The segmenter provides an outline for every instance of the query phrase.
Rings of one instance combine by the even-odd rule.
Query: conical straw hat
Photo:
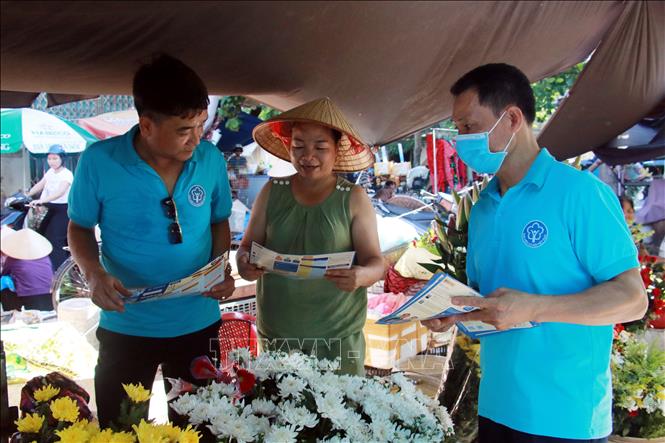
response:
[[[49,255],[52,251],[52,245],[45,237],[30,229],[25,228],[5,236],[2,240],[0,247],[0,251],[10,257],[22,260],[33,260],[40,259]]]
[[[330,99],[326,97],[309,102],[285,112],[256,126],[253,131],[253,138],[260,146],[272,154],[286,161],[290,161],[289,150],[291,139],[291,124],[298,122],[319,124],[338,130],[343,134],[339,144],[336,162],[333,169],[337,172],[352,172],[366,169],[374,163],[374,157],[370,147],[361,140],[360,136]]]
[[[16,232],[15,230],[6,225],[3,225],[0,229],[0,242],[4,240],[7,236]]]

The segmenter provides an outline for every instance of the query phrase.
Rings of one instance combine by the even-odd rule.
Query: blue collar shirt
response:
[[[79,160],[69,198],[69,217],[74,223],[90,229],[98,223],[102,238],[102,263],[107,272],[119,279],[128,288],[138,288],[159,285],[188,276],[211,260],[212,246],[211,224],[227,220],[231,212],[231,197],[225,162],[222,155],[214,145],[204,141],[199,144],[190,159],[186,161],[174,188],[172,197],[175,203],[182,232],[183,242],[179,244],[170,244],[167,230],[174,220],[167,217],[160,202],[169,195],[163,181],[153,168],[140,158],[133,145],[138,125],[125,134],[98,142],[86,149]],[[173,299],[125,305],[125,313],[101,311],[100,326],[111,331],[131,335],[155,337],[170,337],[193,333],[220,319],[218,301],[198,295]]]
[[[501,287],[542,295],[557,296],[580,292],[611,279],[625,271],[638,266],[637,253],[617,199],[609,187],[593,176],[556,161],[546,149],[542,149],[523,179],[501,196],[497,177],[491,180],[472,210],[470,219],[467,270],[469,282],[485,296]],[[481,338],[481,380],[479,402],[479,415],[514,429],[530,434],[571,439],[603,438],[611,433],[611,380],[609,364],[612,339],[612,326],[589,326],[565,323],[543,323],[531,329],[508,331]]]

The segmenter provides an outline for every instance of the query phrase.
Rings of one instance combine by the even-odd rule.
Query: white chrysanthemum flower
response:
[[[372,439],[378,441],[391,441],[394,439],[396,428],[395,424],[392,423],[388,420],[382,420],[373,422],[369,425],[373,435]]]
[[[268,433],[265,438],[265,443],[295,443],[297,440],[298,433],[293,426],[274,426]]]
[[[350,438],[346,437],[341,437],[336,435],[328,438],[324,440],[317,440],[317,442],[326,443],[351,443],[352,441]]]
[[[244,364],[251,360],[251,354],[248,348],[239,348],[229,351],[228,356],[231,360]]]
[[[318,368],[323,371],[337,371],[341,366],[341,358],[338,357],[333,360],[322,359],[318,361]]]
[[[365,423],[362,417],[358,414],[350,410],[347,414],[346,433],[347,437],[352,441],[357,442],[366,442],[371,441],[371,431],[367,423]]]
[[[262,417],[264,416],[258,417],[254,416],[255,420],[252,420],[252,425],[256,430],[258,435],[264,436],[271,430],[272,426],[268,417]]]
[[[398,426],[395,430],[394,440],[392,440],[396,443],[401,442],[399,443],[404,442],[404,443],[409,442],[409,443],[413,441],[412,432],[408,429],[401,427]]]
[[[632,334],[627,331],[623,330],[619,333],[618,339],[623,343],[625,343],[629,342],[632,338]]]
[[[188,415],[194,408],[199,401],[199,400],[196,396],[189,393],[186,393],[181,396],[170,403],[170,407],[180,415]]]
[[[235,395],[237,391],[236,385],[232,384],[228,384],[221,382],[213,382],[209,387],[210,396],[213,397],[221,397],[219,396],[231,397]]]
[[[341,396],[332,394],[315,394],[314,398],[317,405],[318,411],[321,415],[321,416],[329,418],[332,422],[335,429],[344,430],[347,424],[347,411],[343,403],[343,399]]]
[[[214,414],[213,417],[217,415],[217,411],[211,411],[210,405],[210,404],[202,402],[196,405],[188,414],[189,418],[189,422],[195,425],[203,423],[211,419],[211,412]]]
[[[258,429],[252,427],[250,422],[246,420],[237,419],[232,422],[227,424],[228,435],[234,438],[239,442],[250,442],[254,440],[257,434]]]
[[[290,395],[294,398],[300,398],[302,390],[306,387],[306,384],[300,379],[290,375],[288,375],[280,380],[277,386],[280,392],[280,396],[287,399]]]
[[[318,423],[318,419],[317,415],[311,412],[305,406],[297,406],[292,402],[289,401],[282,405],[280,412],[280,417],[282,421],[293,425],[299,430],[303,428],[314,428]]]
[[[251,405],[253,413],[263,415],[271,415],[276,412],[277,406],[272,402],[268,400],[257,398],[252,401]]]
[[[220,413],[210,419],[210,424],[208,427],[214,436],[226,436],[231,435],[231,430],[235,428],[235,423],[241,422],[236,414],[222,414]]]
[[[652,395],[648,395],[644,398],[643,405],[643,406],[647,413],[650,414],[654,412],[659,409],[659,403]]]
[[[623,365],[625,361],[624,356],[617,352],[613,352],[611,355],[611,362],[616,366],[621,366]]]

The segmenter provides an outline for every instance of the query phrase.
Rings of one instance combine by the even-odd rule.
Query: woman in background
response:
[[[34,200],[29,204],[34,208],[42,204],[48,211],[39,227],[38,232],[46,237],[53,246],[53,251],[49,254],[54,272],[69,257],[69,253],[63,249],[67,244],[67,228],[69,221],[67,213],[69,191],[73,182],[73,173],[64,166],[65,152],[61,145],[54,145],[49,148],[47,162],[50,168],[41,180],[31,188],[27,195],[32,196],[41,192],[39,199]]]

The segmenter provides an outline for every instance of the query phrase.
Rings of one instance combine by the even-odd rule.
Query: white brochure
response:
[[[208,291],[214,286],[224,281],[225,277],[225,272],[228,262],[228,252],[226,252],[192,274],[184,278],[160,285],[147,288],[133,289],[133,294],[123,299],[127,303],[138,303],[157,300],[171,299],[187,295],[198,294]]]
[[[445,273],[436,273],[430,280],[427,285],[405,303],[392,313],[378,320],[377,324],[395,324],[419,320],[425,320],[467,313],[475,310],[478,308],[467,306],[454,306],[450,299],[454,296],[471,296],[482,297],[482,295],[470,287],[462,283]],[[459,329],[472,338],[476,338],[486,335],[503,332],[498,330],[492,325],[479,321],[457,322]],[[510,329],[521,329],[536,326],[534,322],[524,322]]]
[[[257,243],[253,242],[250,252],[250,263],[254,264],[264,269],[268,272],[299,279],[314,279],[323,278],[326,271],[336,269],[348,269],[352,266],[355,255],[355,252],[349,252],[314,255],[302,255],[282,254],[271,250]]]

